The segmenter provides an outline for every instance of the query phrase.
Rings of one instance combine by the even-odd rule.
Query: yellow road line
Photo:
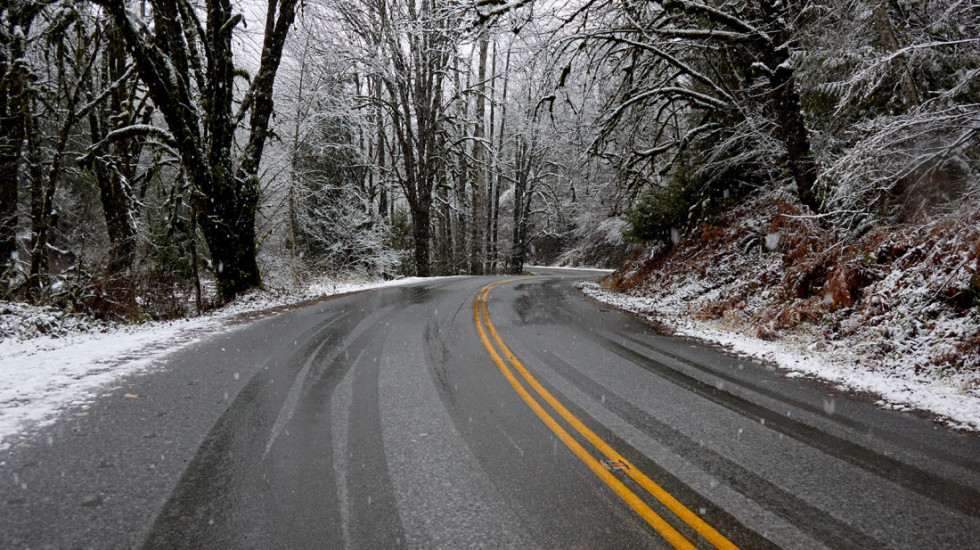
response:
[[[737,547],[640,471],[587,427],[537,381],[504,343],[490,320],[486,304],[487,297],[491,288],[517,279],[509,279],[484,286],[474,300],[474,322],[486,348],[497,365],[522,397],[552,430],[588,465],[669,542],[678,548],[694,548],[684,538],[613,476],[573,439],[569,444],[556,429],[572,438],[537,402],[526,390],[506,366],[488,339],[481,323],[480,315],[494,341],[512,365],[535,391],[540,396],[577,431],[611,461],[624,467],[625,472],[637,483],[718,549],[737,550]],[[626,495],[609,482],[606,477],[598,472],[589,461],[593,463],[607,476],[621,486]],[[579,454],[573,445],[578,446],[588,459]],[[636,499],[642,509],[634,505],[631,499]],[[661,531],[658,525],[666,526],[669,531]]]
[[[651,509],[638,497],[609,472],[605,467],[596,460],[531,396],[506,365],[491,344],[481,323],[478,315],[480,299],[479,293],[473,304],[474,322],[483,343],[495,363],[515,390],[537,415],[573,452],[581,460],[601,479],[609,486],[674,547],[680,549],[696,549],[686,539]]]

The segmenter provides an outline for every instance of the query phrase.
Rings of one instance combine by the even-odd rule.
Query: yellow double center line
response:
[[[519,279],[507,279],[483,287],[473,301],[474,324],[485,347],[496,365],[514,389],[535,413],[570,450],[668,542],[678,549],[692,549],[696,548],[595,458],[570,434],[558,422],[525,387],[500,356],[501,352],[533,391],[586,440],[607,458],[609,464],[614,464],[685,523],[718,549],[737,550],[737,547],[640,471],[580,421],[534,378],[501,339],[490,320],[487,308],[487,296],[495,286]]]

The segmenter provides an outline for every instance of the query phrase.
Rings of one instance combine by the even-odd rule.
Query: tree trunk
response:
[[[428,205],[416,205],[410,208],[412,222],[414,245],[414,253],[416,270],[416,275],[420,277],[428,277],[430,274],[429,253],[430,241],[430,211]]]
[[[503,182],[503,172],[500,165],[504,146],[508,99],[508,89],[510,72],[511,46],[508,47],[503,75],[500,122],[499,126],[497,144],[494,154],[494,177],[496,181],[494,186],[493,211],[492,216],[493,220],[491,242],[492,270],[496,272],[499,252],[498,238],[501,190]]]
[[[796,184],[799,201],[814,213],[821,212],[821,204],[816,194],[817,168],[810,146],[809,138],[802,112],[801,100],[795,86],[794,71],[790,57],[790,32],[785,23],[794,14],[789,14],[786,5],[776,0],[765,0],[759,3],[762,20],[768,29],[769,43],[759,45],[761,57],[770,71],[770,98],[775,110],[777,126],[777,136],[784,144],[787,150],[789,166]]]
[[[436,235],[437,275],[450,275],[455,273],[455,259],[453,255],[453,238],[451,218],[452,212],[449,194],[449,184],[446,180],[446,174],[441,173],[439,183],[436,188]]]
[[[796,184],[799,200],[814,213],[821,212],[821,204],[816,195],[817,169],[811,150],[807,131],[801,110],[800,98],[795,89],[792,70],[780,68],[776,70],[772,80],[774,101],[776,108],[779,136],[787,148],[789,164]]]
[[[525,200],[523,188],[515,188],[515,196],[514,194],[515,206],[513,220],[513,237],[510,266],[511,273],[515,275],[519,275],[523,273],[523,267],[526,259],[527,241],[527,218],[525,214],[526,210],[523,205]]]
[[[484,35],[479,42],[476,96],[474,118],[473,145],[474,175],[471,193],[471,230],[470,273],[476,275],[482,275],[484,271],[485,250],[484,233],[486,222],[486,196],[487,176],[485,134],[486,89],[486,75],[488,52],[488,40]]]
[[[495,200],[499,195],[498,182],[496,177],[497,161],[497,150],[493,145],[496,129],[496,104],[497,44],[495,39],[491,59],[489,95],[490,99],[487,145],[488,149],[487,156],[487,166],[486,170],[487,176],[487,213],[485,233],[485,248],[486,254],[484,262],[484,273],[493,273],[495,269],[496,258],[494,226],[495,222],[495,208],[499,203],[499,199]]]
[[[13,100],[13,96],[20,96],[23,92],[13,83],[5,83],[0,86],[0,93],[7,97],[0,97],[0,107],[3,111],[0,115],[0,281],[5,281],[12,276],[17,250],[16,236],[19,172],[22,155],[22,144],[25,138],[23,112],[18,100]],[[10,81],[18,80],[18,76],[6,74]]]
[[[29,271],[26,283],[26,295],[29,302],[38,303],[41,297],[42,289],[48,286],[47,276],[49,263],[48,246],[48,231],[54,220],[51,215],[49,197],[53,197],[53,193],[48,194],[45,184],[46,180],[42,168],[43,161],[41,155],[40,146],[37,141],[40,137],[39,130],[29,116],[25,122],[31,127],[27,135],[28,159],[28,175],[30,182],[30,216],[31,222]]]
[[[384,118],[381,106],[382,102],[382,94],[383,88],[379,78],[374,79],[375,97],[375,119],[377,139],[377,163],[378,179],[380,188],[378,206],[378,213],[381,219],[388,219],[388,182],[387,177],[383,176],[385,170],[387,141],[385,134]]]
[[[907,108],[920,104],[921,99],[914,82],[912,70],[908,63],[908,55],[901,55],[893,59],[892,64],[893,69],[897,71],[903,98]],[[887,0],[881,0],[873,7],[873,15],[877,32],[887,50],[892,53],[898,51],[901,47],[888,14]]]
[[[522,136],[518,136],[515,146],[515,170],[513,218],[513,234],[510,261],[510,273],[520,275],[523,271],[523,267],[526,258],[529,208],[530,195],[528,193],[530,158],[530,147]]]
[[[92,171],[99,189],[110,245],[107,273],[111,277],[123,274],[131,268],[135,260],[137,231],[134,221],[136,206],[129,183],[135,180],[135,164],[139,158],[142,147],[136,138],[126,139],[112,144],[116,167],[110,166],[97,157],[93,161]],[[132,103],[128,86],[119,86],[110,93],[108,108],[95,107],[90,110],[88,116],[91,137],[93,143],[100,143],[105,139],[111,125],[118,126],[134,122],[136,106]],[[104,85],[111,85],[124,76],[127,69],[125,47],[117,30],[110,28],[106,32],[109,41],[105,51]],[[124,112],[129,114],[127,119],[115,124],[109,122]]]
[[[27,71],[16,61],[24,57],[26,46],[26,36],[29,32],[33,14],[4,9],[5,24],[10,26],[1,30],[7,37],[0,46],[0,115],[0,281],[6,282],[14,276],[15,259],[18,248],[16,237],[19,175],[25,137],[25,115],[27,108],[26,85]],[[12,32],[17,25],[22,29],[21,33]],[[5,285],[0,291],[6,293]]]
[[[208,193],[200,195],[195,205],[198,211],[198,221],[209,250],[215,271],[220,299],[225,303],[244,291],[262,286],[256,259],[256,244],[254,219],[258,201],[257,178],[253,177],[245,178],[241,172],[228,178],[230,170],[215,167],[214,173],[206,175],[196,174],[190,180],[197,189],[211,189]]]
[[[109,262],[106,270],[110,276],[122,275],[131,268],[135,260],[136,248],[136,228],[133,223],[134,205],[132,198],[118,172],[106,174],[106,169],[102,168],[98,170],[103,173],[97,177],[101,201],[105,217],[110,245]]]
[[[466,217],[466,213],[469,209],[469,197],[467,190],[470,173],[469,163],[464,146],[457,149],[457,161],[455,193],[456,207],[454,233],[457,237],[455,254],[456,262],[455,268],[457,272],[468,269],[467,257],[469,252],[467,244],[467,240],[470,236]],[[458,103],[459,107],[456,113],[458,122],[457,131],[460,138],[465,138],[468,128],[467,121],[469,114],[469,101],[466,93],[462,93]],[[458,56],[453,58],[454,88],[458,91],[462,91],[460,79],[459,60]],[[470,85],[471,71],[467,70],[465,87],[468,91]],[[467,61],[468,68],[471,61]]]

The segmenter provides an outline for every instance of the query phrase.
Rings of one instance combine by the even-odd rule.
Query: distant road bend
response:
[[[289,548],[976,548],[980,537],[980,438],[950,432],[925,419],[882,409],[692,340],[663,335],[636,319],[589,300],[572,285],[597,273],[538,268],[534,277],[459,277],[373,291],[331,300],[261,321],[172,355],[163,369],[131,379],[85,411],[70,411],[58,423],[5,452],[0,469],[0,547]]]

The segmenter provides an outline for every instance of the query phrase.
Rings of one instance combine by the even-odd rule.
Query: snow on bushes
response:
[[[805,355],[816,355],[828,368],[810,372],[864,390],[887,394],[888,400],[952,415],[928,400],[904,399],[902,390],[893,393],[873,384],[852,383],[855,377],[834,375],[855,368],[879,374],[916,394],[909,386],[939,384],[975,402],[980,409],[980,208],[968,203],[957,210],[915,223],[880,223],[856,238],[805,214],[802,208],[767,195],[758,195],[709,224],[702,224],[673,246],[658,244],[637,251],[627,264],[603,283],[605,288],[633,297],[627,307],[673,326],[724,332],[737,338],[778,342]],[[966,419],[957,416],[958,421],[980,428],[979,412]],[[609,294],[593,287],[587,291],[608,300]]]
[[[0,301],[0,343],[7,341],[18,341],[30,339],[40,335],[58,338],[73,334],[89,332],[104,332],[115,325],[95,319],[89,316],[70,313],[48,306],[34,306],[20,303]]]

